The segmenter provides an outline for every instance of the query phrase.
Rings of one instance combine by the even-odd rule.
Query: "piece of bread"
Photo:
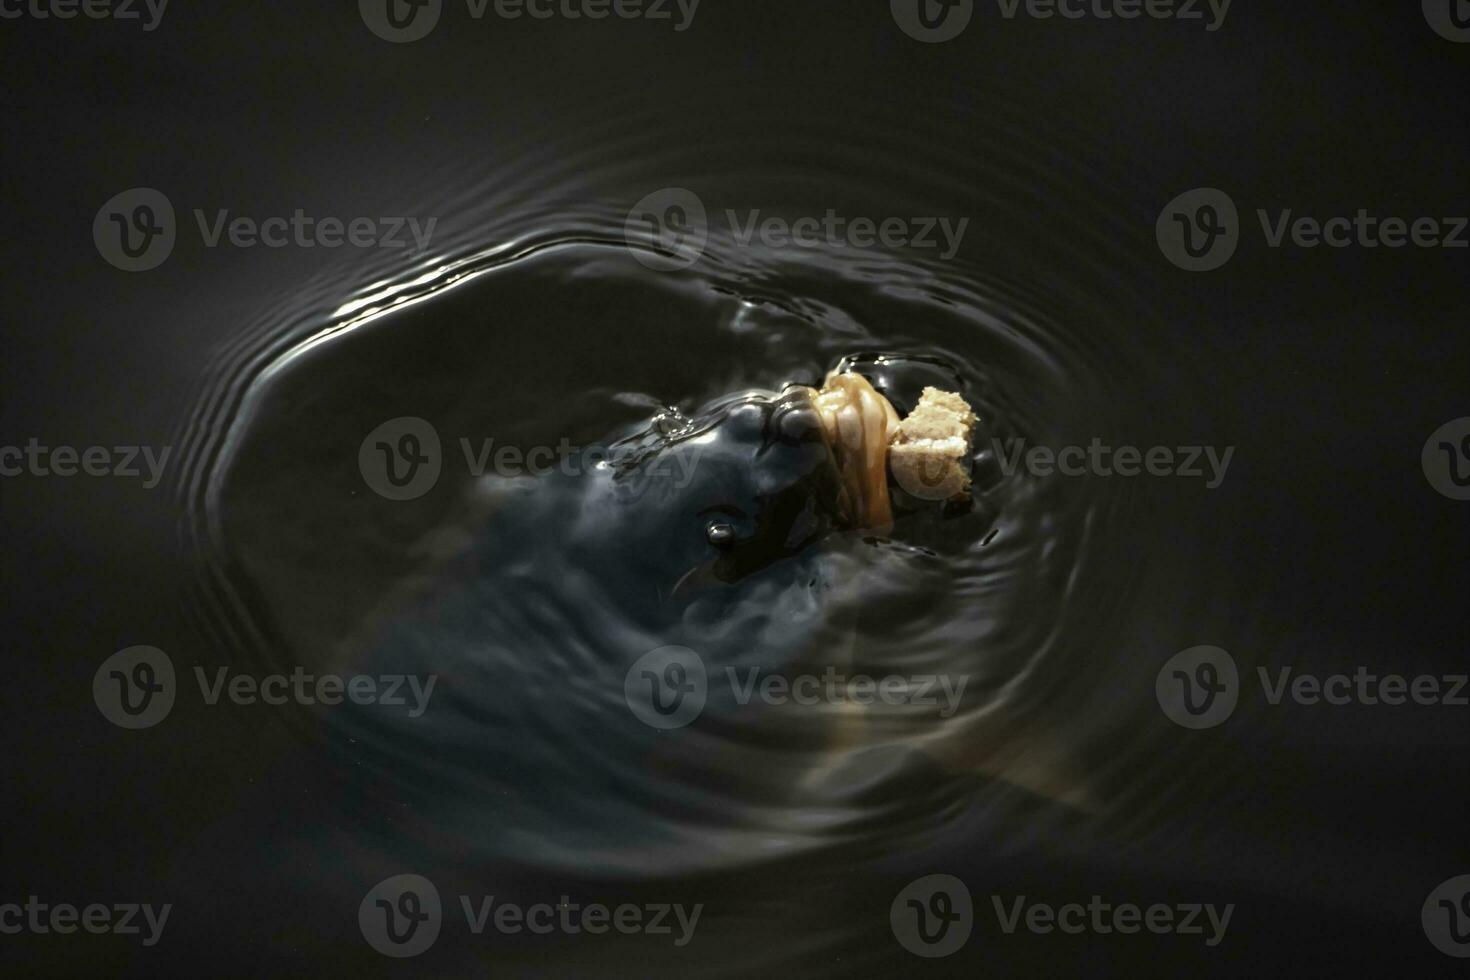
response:
[[[967,495],[970,487],[970,459],[974,426],[978,420],[972,409],[959,394],[926,387],[913,411],[899,423],[889,446],[888,464],[896,482],[911,495],[925,500],[943,500]]]

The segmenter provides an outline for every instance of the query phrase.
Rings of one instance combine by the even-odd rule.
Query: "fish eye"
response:
[[[720,521],[712,521],[707,524],[705,531],[708,542],[713,546],[722,548],[727,547],[735,541],[735,529],[731,524]]]

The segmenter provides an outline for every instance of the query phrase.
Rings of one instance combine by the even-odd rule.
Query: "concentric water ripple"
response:
[[[222,350],[184,436],[186,539],[200,565],[196,618],[243,663],[349,672],[439,675],[437,710],[415,721],[351,711],[297,717],[302,737],[374,777],[383,801],[413,806],[429,853],[636,877],[760,863],[835,845],[876,855],[888,843],[935,838],[979,813],[995,849],[1034,839],[1043,813],[1124,845],[1146,837],[1168,799],[1172,746],[1148,698],[1158,653],[1130,631],[1129,609],[1148,594],[1153,643],[1173,643],[1168,623],[1201,618],[1179,587],[1179,562],[1224,551],[1187,545],[1216,531],[1199,525],[1197,500],[1178,488],[1009,473],[1000,447],[1194,437],[1215,423],[1187,394],[1199,360],[1148,305],[1147,224],[1133,221],[1126,186],[1088,168],[1088,156],[1023,111],[997,115],[964,146],[931,137],[946,129],[942,104],[933,120],[892,120],[853,139],[850,120],[750,137],[693,117],[676,120],[688,141],[652,140],[645,109],[521,143],[485,169],[435,173],[436,186],[465,189],[422,211],[441,216],[431,253],[348,267],[282,298]],[[813,381],[842,359],[869,350],[952,364],[983,421],[974,511],[957,519],[907,518],[887,541],[840,534],[650,628],[630,616],[611,566],[638,533],[575,521],[585,490],[447,471],[430,495],[406,505],[374,498],[355,466],[360,442],[381,421],[406,414],[429,419],[450,446],[462,435],[521,445],[604,444],[645,426],[657,405],[694,413],[729,393]],[[869,673],[966,677],[968,685],[957,712],[740,710],[715,682],[705,714],[676,740],[640,724],[623,701],[623,680],[634,659],[668,643],[696,649],[719,678],[724,667],[818,672],[835,662]],[[725,211],[769,216],[968,217],[964,247],[951,259],[918,249],[776,247],[740,241]],[[692,189],[711,215],[701,259],[680,272],[650,269],[626,226],[633,203],[664,186]],[[1104,687],[1140,697],[1102,700]]]

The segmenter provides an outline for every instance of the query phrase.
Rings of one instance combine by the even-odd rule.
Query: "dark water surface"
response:
[[[1465,252],[1268,249],[1253,212],[1464,214],[1466,50],[1434,36],[1419,14],[1238,8],[1218,33],[1179,23],[1008,22],[983,8],[964,37],[929,47],[904,36],[883,4],[705,2],[687,32],[649,22],[475,22],[452,4],[432,37],[399,46],[372,37],[355,10],[264,12],[240,3],[174,11],[149,35],[113,24],[18,21],[3,27],[29,71],[5,97],[5,170],[36,175],[41,193],[7,192],[7,213],[28,235],[8,244],[2,443],[172,445],[160,488],[97,480],[4,481],[10,827],[0,840],[8,900],[172,902],[171,922],[154,949],[117,936],[0,936],[39,974],[114,973],[617,976],[1114,974],[1435,975],[1456,965],[1425,940],[1419,909],[1436,884],[1464,872],[1464,707],[1270,705],[1256,673],[1463,673],[1466,505],[1433,492],[1420,467],[1424,438],[1465,410]],[[789,384],[814,385],[845,358],[906,410],[926,383],[961,389],[980,417],[971,507],[903,502],[892,530],[850,530],[831,523],[808,444],[770,436],[801,421],[773,407]],[[434,218],[425,248],[205,248],[191,211]],[[1004,934],[991,901],[1085,902],[1234,905],[1227,936]],[[703,907],[694,936],[472,933],[458,898]],[[209,705],[196,691],[204,674],[410,675],[436,683],[422,716],[380,705]],[[963,678],[953,706],[743,703],[729,672]],[[135,185],[164,188],[180,215],[179,246],[161,269],[130,277],[102,263],[85,232],[102,200]],[[1223,271],[1191,276],[1160,255],[1154,221],[1170,198],[1200,186],[1227,187],[1242,211],[1241,250]],[[158,727],[129,733],[100,718],[87,685],[108,654],[141,643],[165,649],[180,677],[179,703]],[[1089,446],[1229,448],[1219,477],[1062,476],[1012,465],[1014,447]],[[446,910],[434,948],[402,963],[368,948],[357,914],[371,888],[401,873],[432,880]],[[1228,724],[1189,731],[1162,712],[1155,679],[1172,655],[1203,644],[1228,650],[1245,683]],[[933,219],[967,222],[953,249],[841,241],[808,248],[742,237],[759,216]],[[889,907],[911,881],[955,875],[975,899],[975,935],[956,955],[921,960],[896,938]],[[708,674],[703,711],[688,725],[660,729],[631,709],[642,657],[671,646],[693,651]],[[706,208],[708,240],[693,263],[628,217],[640,200],[682,187]],[[399,500],[374,483],[377,452],[403,449],[401,418],[418,419],[440,442],[432,487]],[[568,466],[537,474],[472,465],[493,448],[577,447]],[[711,545],[712,520],[755,544]]]

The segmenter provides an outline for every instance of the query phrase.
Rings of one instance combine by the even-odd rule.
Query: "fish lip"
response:
[[[890,402],[863,375],[839,369],[827,374],[822,390],[803,388],[821,422],[823,438],[837,465],[841,489],[840,507],[849,526],[858,529],[888,530],[894,523],[888,484],[887,456],[889,444],[898,425],[898,414]]]

